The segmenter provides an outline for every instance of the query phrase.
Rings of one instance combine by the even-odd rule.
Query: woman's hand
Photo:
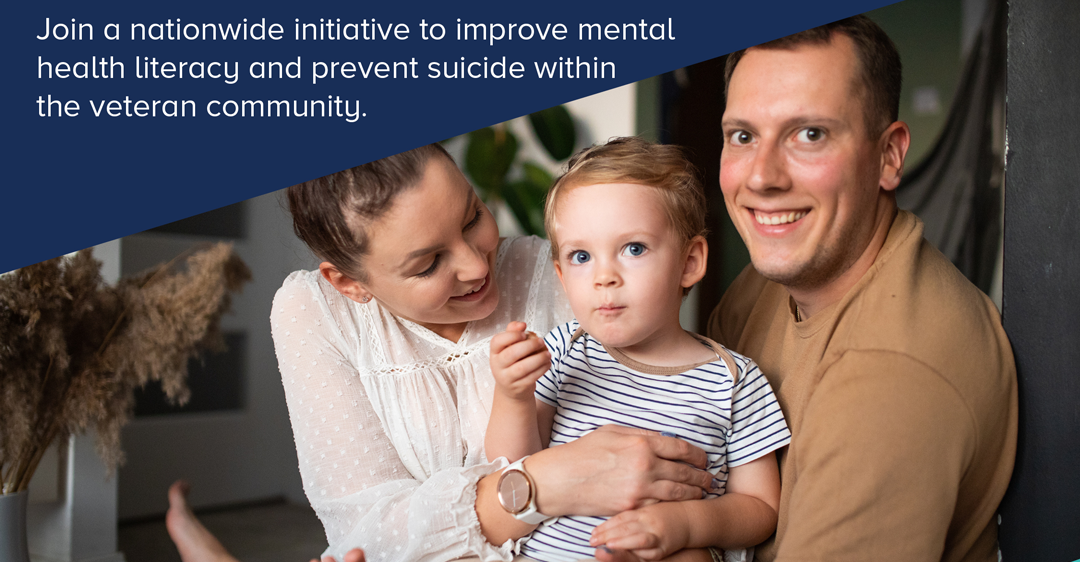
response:
[[[512,401],[534,401],[535,383],[548,369],[550,364],[550,355],[543,341],[535,333],[525,331],[526,323],[516,321],[508,323],[507,330],[494,336],[490,344],[490,362],[493,376],[496,382],[496,391]]]
[[[713,476],[704,470],[708,458],[703,450],[675,437],[665,437],[655,432],[616,426],[605,426],[574,441],[537,452],[528,459],[527,468],[537,487],[536,501],[539,511],[551,516],[568,515],[610,516],[661,501],[675,501],[701,498],[703,490],[711,489]]]

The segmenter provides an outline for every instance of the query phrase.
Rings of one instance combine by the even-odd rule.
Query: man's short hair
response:
[[[367,281],[360,260],[369,250],[370,240],[365,228],[388,211],[396,195],[420,182],[428,163],[432,158],[443,157],[453,163],[452,157],[438,143],[424,146],[289,187],[287,195],[295,233],[319,258],[332,264],[342,273],[354,280]]]
[[[573,156],[568,163],[566,172],[555,181],[547,196],[544,213],[545,228],[551,240],[552,259],[557,261],[559,254],[558,240],[554,235],[555,217],[560,197],[574,188],[588,185],[621,183],[641,185],[655,189],[660,197],[669,225],[675,234],[687,244],[696,236],[703,236],[708,232],[705,225],[706,201],[696,169],[686,158],[681,148],[673,145],[656,144],[637,137],[618,137],[605,143],[583,149]]]
[[[869,18],[862,14],[851,17],[758,45],[748,49],[791,49],[801,45],[821,45],[830,43],[835,34],[845,35],[853,41],[860,68],[858,73],[859,83],[862,87],[867,131],[871,135],[877,135],[898,119],[902,79],[902,69],[900,57],[895,45],[885,32]],[[747,50],[743,49],[728,56],[725,69],[725,96],[735,68]]]

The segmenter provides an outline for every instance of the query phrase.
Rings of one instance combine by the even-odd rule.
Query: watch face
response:
[[[503,473],[498,488],[498,495],[500,502],[504,509],[513,514],[518,513],[526,509],[531,498],[531,486],[525,475],[521,472],[516,470],[510,470]]]

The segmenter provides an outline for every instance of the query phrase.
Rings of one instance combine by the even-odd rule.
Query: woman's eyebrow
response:
[[[441,244],[434,245],[412,251],[401,258],[401,260],[390,266],[397,272],[404,275],[410,274],[411,270],[415,267],[414,263],[417,259],[435,252],[443,248]]]
[[[412,251],[406,257],[406,262],[433,252],[436,251],[443,246],[440,244],[431,246]]]

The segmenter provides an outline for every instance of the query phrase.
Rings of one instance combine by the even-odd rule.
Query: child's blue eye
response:
[[[571,264],[578,265],[582,264],[592,259],[588,252],[584,251],[576,251],[571,253],[569,260]]]
[[[623,251],[624,255],[633,256],[639,256],[643,254],[646,249],[644,245],[639,243],[631,243],[626,246]]]

